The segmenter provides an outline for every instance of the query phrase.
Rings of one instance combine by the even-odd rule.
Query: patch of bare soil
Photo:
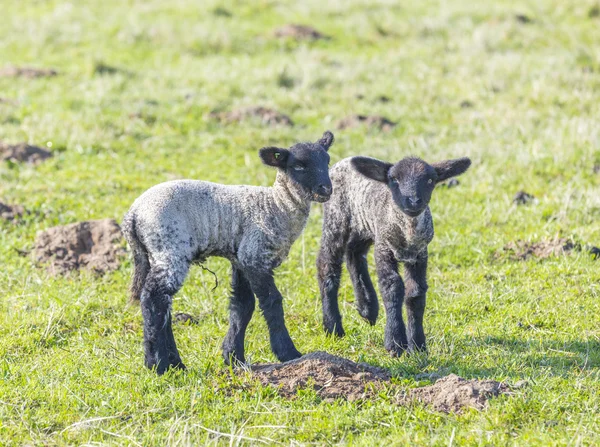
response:
[[[385,117],[375,115],[371,116],[365,115],[351,115],[345,118],[344,118],[338,122],[337,128],[341,130],[358,127],[358,126],[365,125],[370,128],[376,128],[385,132],[391,131],[398,123],[393,122]]]
[[[515,16],[515,20],[520,23],[523,24],[530,24],[534,22],[534,20],[528,16],[524,14],[516,14]]]
[[[0,218],[5,220],[12,221],[21,217],[22,217],[25,212],[25,210],[22,206],[18,205],[10,205],[0,202]]]
[[[323,34],[314,28],[306,25],[294,24],[287,24],[282,27],[275,30],[275,37],[282,38],[291,38],[297,40],[311,40],[330,39],[330,37]]]
[[[535,242],[531,242],[520,240],[515,241],[508,244],[501,250],[515,260],[526,260],[532,257],[541,259],[545,259],[554,256],[558,256],[567,254],[580,246],[569,239],[556,237],[558,238],[550,240],[546,240]]]
[[[304,356],[298,359],[279,364],[252,365],[252,372],[259,379],[263,386],[272,385],[278,388],[279,394],[287,398],[295,397],[299,389],[312,388],[326,401],[342,398],[352,401],[360,399],[376,399],[378,390],[385,386],[390,387],[390,375],[387,370],[369,365],[355,362],[323,352],[319,351]],[[452,411],[457,412],[469,407],[483,409],[490,398],[510,392],[507,385],[491,380],[467,380],[452,374],[438,380],[432,385],[408,390],[396,401],[400,405],[407,405],[417,401],[432,405],[436,410],[448,413]]]
[[[119,267],[121,258],[125,253],[122,243],[123,239],[120,227],[114,219],[105,219],[101,220],[79,222],[70,225],[53,227],[38,233],[33,252],[37,263],[47,265],[48,271],[52,274],[64,274],[73,270],[86,269],[101,274],[115,270]]]
[[[198,318],[195,317],[189,314],[181,312],[179,312],[175,314],[173,318],[175,322],[182,324],[193,325],[195,325],[199,323]]]
[[[2,97],[0,97],[0,104],[5,104],[16,105],[19,103],[16,101],[8,98]]]
[[[411,401],[417,400],[427,405],[431,405],[435,410],[446,413],[454,412],[458,413],[467,408],[474,408],[480,410],[484,409],[488,400],[501,394],[506,394],[511,392],[506,384],[492,380],[479,380],[475,379],[469,380],[460,377],[454,374],[451,374],[438,380],[432,385],[411,389],[406,397],[401,402]]]
[[[226,124],[237,122],[241,122],[250,119],[259,119],[264,125],[275,126],[283,125],[288,126],[293,126],[293,122],[290,117],[273,109],[260,106],[251,106],[227,112],[211,112],[210,116]]]
[[[523,205],[532,203],[536,200],[534,196],[524,191],[518,191],[513,198],[513,203],[517,205]]]
[[[55,76],[58,74],[56,70],[52,69],[44,69],[29,67],[21,67],[9,66],[7,67],[0,68],[0,77],[22,77],[30,79],[38,78],[43,77],[50,77]]]
[[[252,371],[263,385],[272,385],[277,387],[280,394],[285,397],[294,397],[299,389],[311,387],[316,391],[318,395],[326,400],[342,398],[352,401],[374,395],[372,387],[368,387],[369,383],[375,386],[390,379],[389,373],[383,369],[364,364],[358,364],[349,360],[320,351],[317,351],[291,361],[279,364],[252,365]]]
[[[52,157],[52,153],[40,147],[22,143],[11,145],[0,142],[0,160],[6,161],[10,161],[18,163],[24,163],[37,164],[48,158]]]

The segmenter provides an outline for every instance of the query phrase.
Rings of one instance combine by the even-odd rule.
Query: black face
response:
[[[415,217],[421,214],[429,204],[431,196],[437,182],[438,175],[432,166],[419,159],[413,158],[405,158],[393,166],[388,172],[388,184],[392,193],[393,199],[403,212],[409,216]]]
[[[391,191],[394,202],[405,214],[411,217],[417,217],[427,208],[436,184],[463,173],[468,169],[471,163],[469,158],[461,158],[453,160],[448,160],[431,165],[418,158],[408,157],[393,165],[379,160],[367,157],[354,157],[351,162],[354,168],[363,175],[374,180],[387,184]]]
[[[319,141],[312,143],[299,143],[287,149],[268,147],[260,150],[260,156],[265,164],[277,167],[285,172],[288,177],[298,185],[308,199],[319,202],[325,202],[330,198],[332,191],[332,185],[329,175],[328,167],[330,158],[327,152],[334,139],[333,134],[327,130]]]

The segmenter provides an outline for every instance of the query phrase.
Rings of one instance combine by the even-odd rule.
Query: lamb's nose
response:
[[[415,198],[410,198],[408,199],[411,206],[415,207],[421,205],[423,200],[417,197],[413,197]]]
[[[320,195],[327,196],[331,195],[332,191],[332,186],[328,185],[319,185],[317,189],[317,193]]]

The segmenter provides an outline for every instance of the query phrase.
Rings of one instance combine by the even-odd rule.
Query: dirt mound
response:
[[[293,123],[290,117],[273,109],[260,106],[251,106],[249,107],[243,108],[227,112],[212,112],[210,116],[224,123],[230,124],[228,123],[241,122],[250,119],[258,119],[265,125],[274,126],[283,125],[292,127]]]
[[[458,413],[467,408],[474,408],[480,410],[484,408],[488,400],[499,395],[508,393],[509,389],[507,385],[493,380],[468,380],[453,374],[447,376],[436,381],[433,385],[411,389],[408,394],[404,399],[409,401],[416,400],[431,406],[438,411],[447,413],[454,412]]]
[[[517,205],[523,205],[533,203],[536,201],[536,198],[532,195],[524,191],[518,191],[513,198],[513,203]]]
[[[0,218],[2,219],[11,221],[22,217],[25,212],[25,210],[22,206],[18,205],[10,205],[0,202]]]
[[[375,128],[387,132],[391,131],[397,124],[382,116],[355,115],[351,115],[339,121],[337,127],[340,130],[357,127],[362,125],[366,125],[370,128]]]
[[[16,101],[8,98],[2,97],[0,97],[0,104],[5,104],[16,105],[19,103]]]
[[[277,387],[279,394],[287,398],[294,398],[300,389],[312,388],[326,401],[342,398],[352,401],[360,399],[377,399],[377,393],[384,385],[388,388],[396,386],[390,383],[390,375],[387,370],[369,365],[355,362],[323,352],[319,351],[304,356],[298,359],[279,364],[251,365],[252,372],[264,386],[271,385]],[[453,373],[436,381],[433,385],[410,389],[406,392],[399,392],[398,405],[408,405],[416,401],[431,405],[439,412],[459,412],[465,408],[483,409],[490,398],[510,392],[507,385],[491,380],[466,380]]]
[[[56,70],[52,69],[44,69],[29,67],[21,67],[10,66],[6,67],[0,68],[0,77],[22,77],[30,79],[44,77],[50,77],[55,76],[58,74]]]
[[[173,320],[178,323],[190,325],[197,325],[199,322],[198,318],[195,317],[190,314],[185,313],[181,312],[179,312],[174,315]]]
[[[52,157],[52,153],[40,147],[22,143],[11,145],[0,142],[0,159],[4,161],[10,161],[18,163],[22,163],[26,162],[32,164],[37,164],[46,159]]]
[[[502,250],[503,252],[508,254],[513,260],[526,260],[532,257],[541,259],[545,259],[554,256],[558,256],[566,254],[579,247],[577,243],[565,238],[554,238],[556,239],[535,242],[531,242],[520,240],[507,244]]]
[[[282,38],[291,38],[297,40],[312,40],[329,39],[330,37],[323,34],[314,28],[309,26],[296,24],[288,24],[284,26],[275,30],[275,37]]]
[[[73,270],[86,269],[101,274],[117,269],[120,263],[120,259],[125,252],[122,243],[123,237],[119,226],[115,220],[111,219],[86,221],[63,226],[54,227],[38,233],[33,251],[36,262],[40,264],[46,264],[49,272],[53,274],[63,274]]]
[[[272,385],[277,387],[280,394],[285,397],[294,397],[299,389],[310,387],[314,389],[318,395],[327,400],[343,397],[351,401],[366,397],[373,394],[373,388],[367,386],[370,384],[375,385],[389,381],[390,377],[389,373],[383,369],[364,364],[358,364],[349,360],[323,352],[317,351],[291,361],[279,364],[252,365],[252,371],[263,385]]]

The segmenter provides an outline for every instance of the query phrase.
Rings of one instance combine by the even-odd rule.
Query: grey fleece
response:
[[[181,266],[187,273],[187,265],[193,261],[201,262],[211,255],[223,257],[244,268],[249,267],[276,268],[285,259],[293,243],[301,233],[306,223],[310,209],[310,201],[283,173],[278,172],[276,180],[272,187],[222,185],[204,181],[180,180],[163,183],[150,188],[135,201],[122,223],[126,237],[133,229],[149,255],[150,265]]]
[[[335,164],[329,171],[334,186],[332,198],[324,204],[325,222],[323,232],[343,233],[349,241],[373,241],[392,251],[396,260],[401,262],[414,263],[420,255],[426,255],[428,245],[434,237],[433,221],[429,207],[416,218],[406,216],[394,202],[390,189],[386,184],[367,178],[355,170],[350,163],[351,158],[346,158]]]

